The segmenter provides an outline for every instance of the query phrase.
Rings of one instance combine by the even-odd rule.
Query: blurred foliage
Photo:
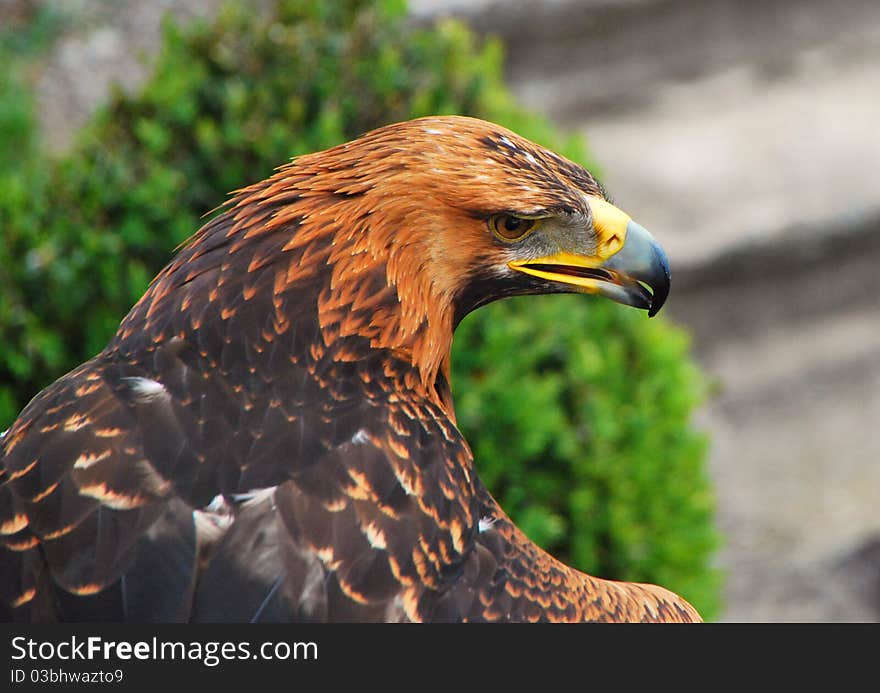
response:
[[[26,389],[46,385],[45,378],[21,380],[22,376],[45,364],[44,351],[56,366],[51,373],[59,373],[69,365],[69,359],[61,358],[60,335],[42,324],[42,318],[31,311],[28,294],[17,283],[21,277],[20,265],[25,259],[23,254],[39,235],[38,224],[42,216],[47,175],[39,144],[33,96],[28,85],[28,68],[37,57],[50,46],[61,24],[61,14],[52,8],[43,8],[23,21],[11,21],[0,29],[0,121],[0,430],[34,391]]]
[[[10,170],[25,165],[35,164],[39,154],[38,141],[34,119],[34,104],[27,82],[27,69],[34,59],[50,47],[63,22],[63,16],[60,10],[49,5],[38,9],[28,7],[29,11],[24,11],[24,17],[6,19],[6,24],[0,27],[0,81],[0,178],[9,174]]]
[[[273,0],[262,13],[238,3],[226,6],[212,22],[178,28],[168,23],[154,76],[136,96],[116,92],[67,156],[49,164],[4,167],[0,184],[0,283],[0,429],[42,386],[100,350],[176,245],[189,236],[228,191],[264,177],[292,155],[322,149],[386,123],[429,114],[458,113],[490,119],[586,164],[582,141],[560,136],[546,121],[515,106],[501,79],[502,51],[498,41],[481,42],[463,24],[449,20],[421,29],[406,22],[404,4],[394,1]],[[556,296],[504,301],[466,318],[456,335],[454,386],[461,427],[473,445],[481,474],[504,506],[530,536],[557,555],[596,575],[660,583],[686,596],[709,619],[717,612],[719,576],[709,565],[717,542],[705,466],[705,439],[688,424],[704,383],[688,356],[685,335],[661,319],[648,320],[643,313],[593,298]],[[2,133],[8,147],[33,137],[23,120]]]

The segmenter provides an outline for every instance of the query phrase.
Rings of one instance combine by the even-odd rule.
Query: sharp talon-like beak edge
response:
[[[666,301],[670,290],[671,275],[665,251],[648,231],[631,219],[627,225],[626,240],[621,250],[604,263],[603,267],[617,276],[623,289],[629,287],[631,294],[640,294],[649,300],[647,306],[639,305],[640,301],[625,304],[648,308],[649,317],[656,315]],[[651,290],[650,297],[645,297],[643,283]]]
[[[615,233],[625,236],[622,247],[612,255],[604,259],[594,256],[563,252],[542,258],[509,262],[509,268],[549,281],[566,285],[566,290],[601,295],[623,304],[647,310],[649,316],[655,316],[667,299],[670,288],[670,271],[667,258],[663,249],[648,231],[603,200],[603,204],[615,212],[610,221],[619,229]],[[599,229],[600,220],[594,217],[594,226]]]

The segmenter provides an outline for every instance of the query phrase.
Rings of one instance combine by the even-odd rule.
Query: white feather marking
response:
[[[203,508],[203,512],[214,513],[218,513],[224,511],[228,506],[225,497],[221,494],[217,494],[208,505]]]
[[[352,436],[351,441],[354,444],[364,444],[370,442],[370,437],[365,429],[360,429]]]
[[[487,516],[480,519],[478,523],[478,531],[481,533],[485,532],[493,526],[497,520],[497,518]]]
[[[387,541],[384,531],[378,526],[374,524],[366,524],[361,527],[372,548],[383,549],[387,549]]]
[[[123,379],[139,401],[146,402],[154,399],[160,396],[168,396],[167,391],[163,385],[157,381],[148,378],[138,377],[127,377]]]
[[[229,494],[229,496],[235,503],[247,503],[258,502],[272,497],[277,487],[276,486],[275,486],[256,489],[252,489],[243,493]]]
[[[89,452],[83,453],[78,457],[74,463],[74,468],[79,469],[85,469],[102,460],[108,458],[111,454],[111,450],[105,450],[99,453]]]
[[[197,542],[200,547],[205,547],[214,545],[231,525],[234,520],[233,510],[223,495],[216,495],[211,502],[201,510],[193,510],[193,517],[197,538]]]
[[[324,564],[329,566],[333,564],[334,557],[334,553],[332,547],[323,547],[315,549],[315,554]]]
[[[5,431],[0,432],[0,438],[2,438],[7,434],[9,429],[3,430]]]

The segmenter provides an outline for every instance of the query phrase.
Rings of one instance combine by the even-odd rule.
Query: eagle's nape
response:
[[[700,617],[683,599],[659,587],[601,580],[564,566],[528,540],[507,517],[478,479],[469,448],[457,430],[449,382],[449,355],[453,329],[468,311],[503,296],[566,291],[597,294],[656,313],[668,293],[669,272],[664,253],[650,235],[607,201],[595,179],[582,168],[494,124],[462,117],[436,117],[388,126],[330,150],[298,158],[266,180],[242,190],[182,248],[129,313],[104,351],[39,393],[0,440],[0,616],[4,620],[305,621],[692,621]]]

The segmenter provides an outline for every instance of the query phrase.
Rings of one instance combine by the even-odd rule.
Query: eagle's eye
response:
[[[521,239],[537,225],[538,220],[519,217],[509,214],[499,214],[490,218],[489,223],[492,232],[500,239],[507,242],[516,241]]]

